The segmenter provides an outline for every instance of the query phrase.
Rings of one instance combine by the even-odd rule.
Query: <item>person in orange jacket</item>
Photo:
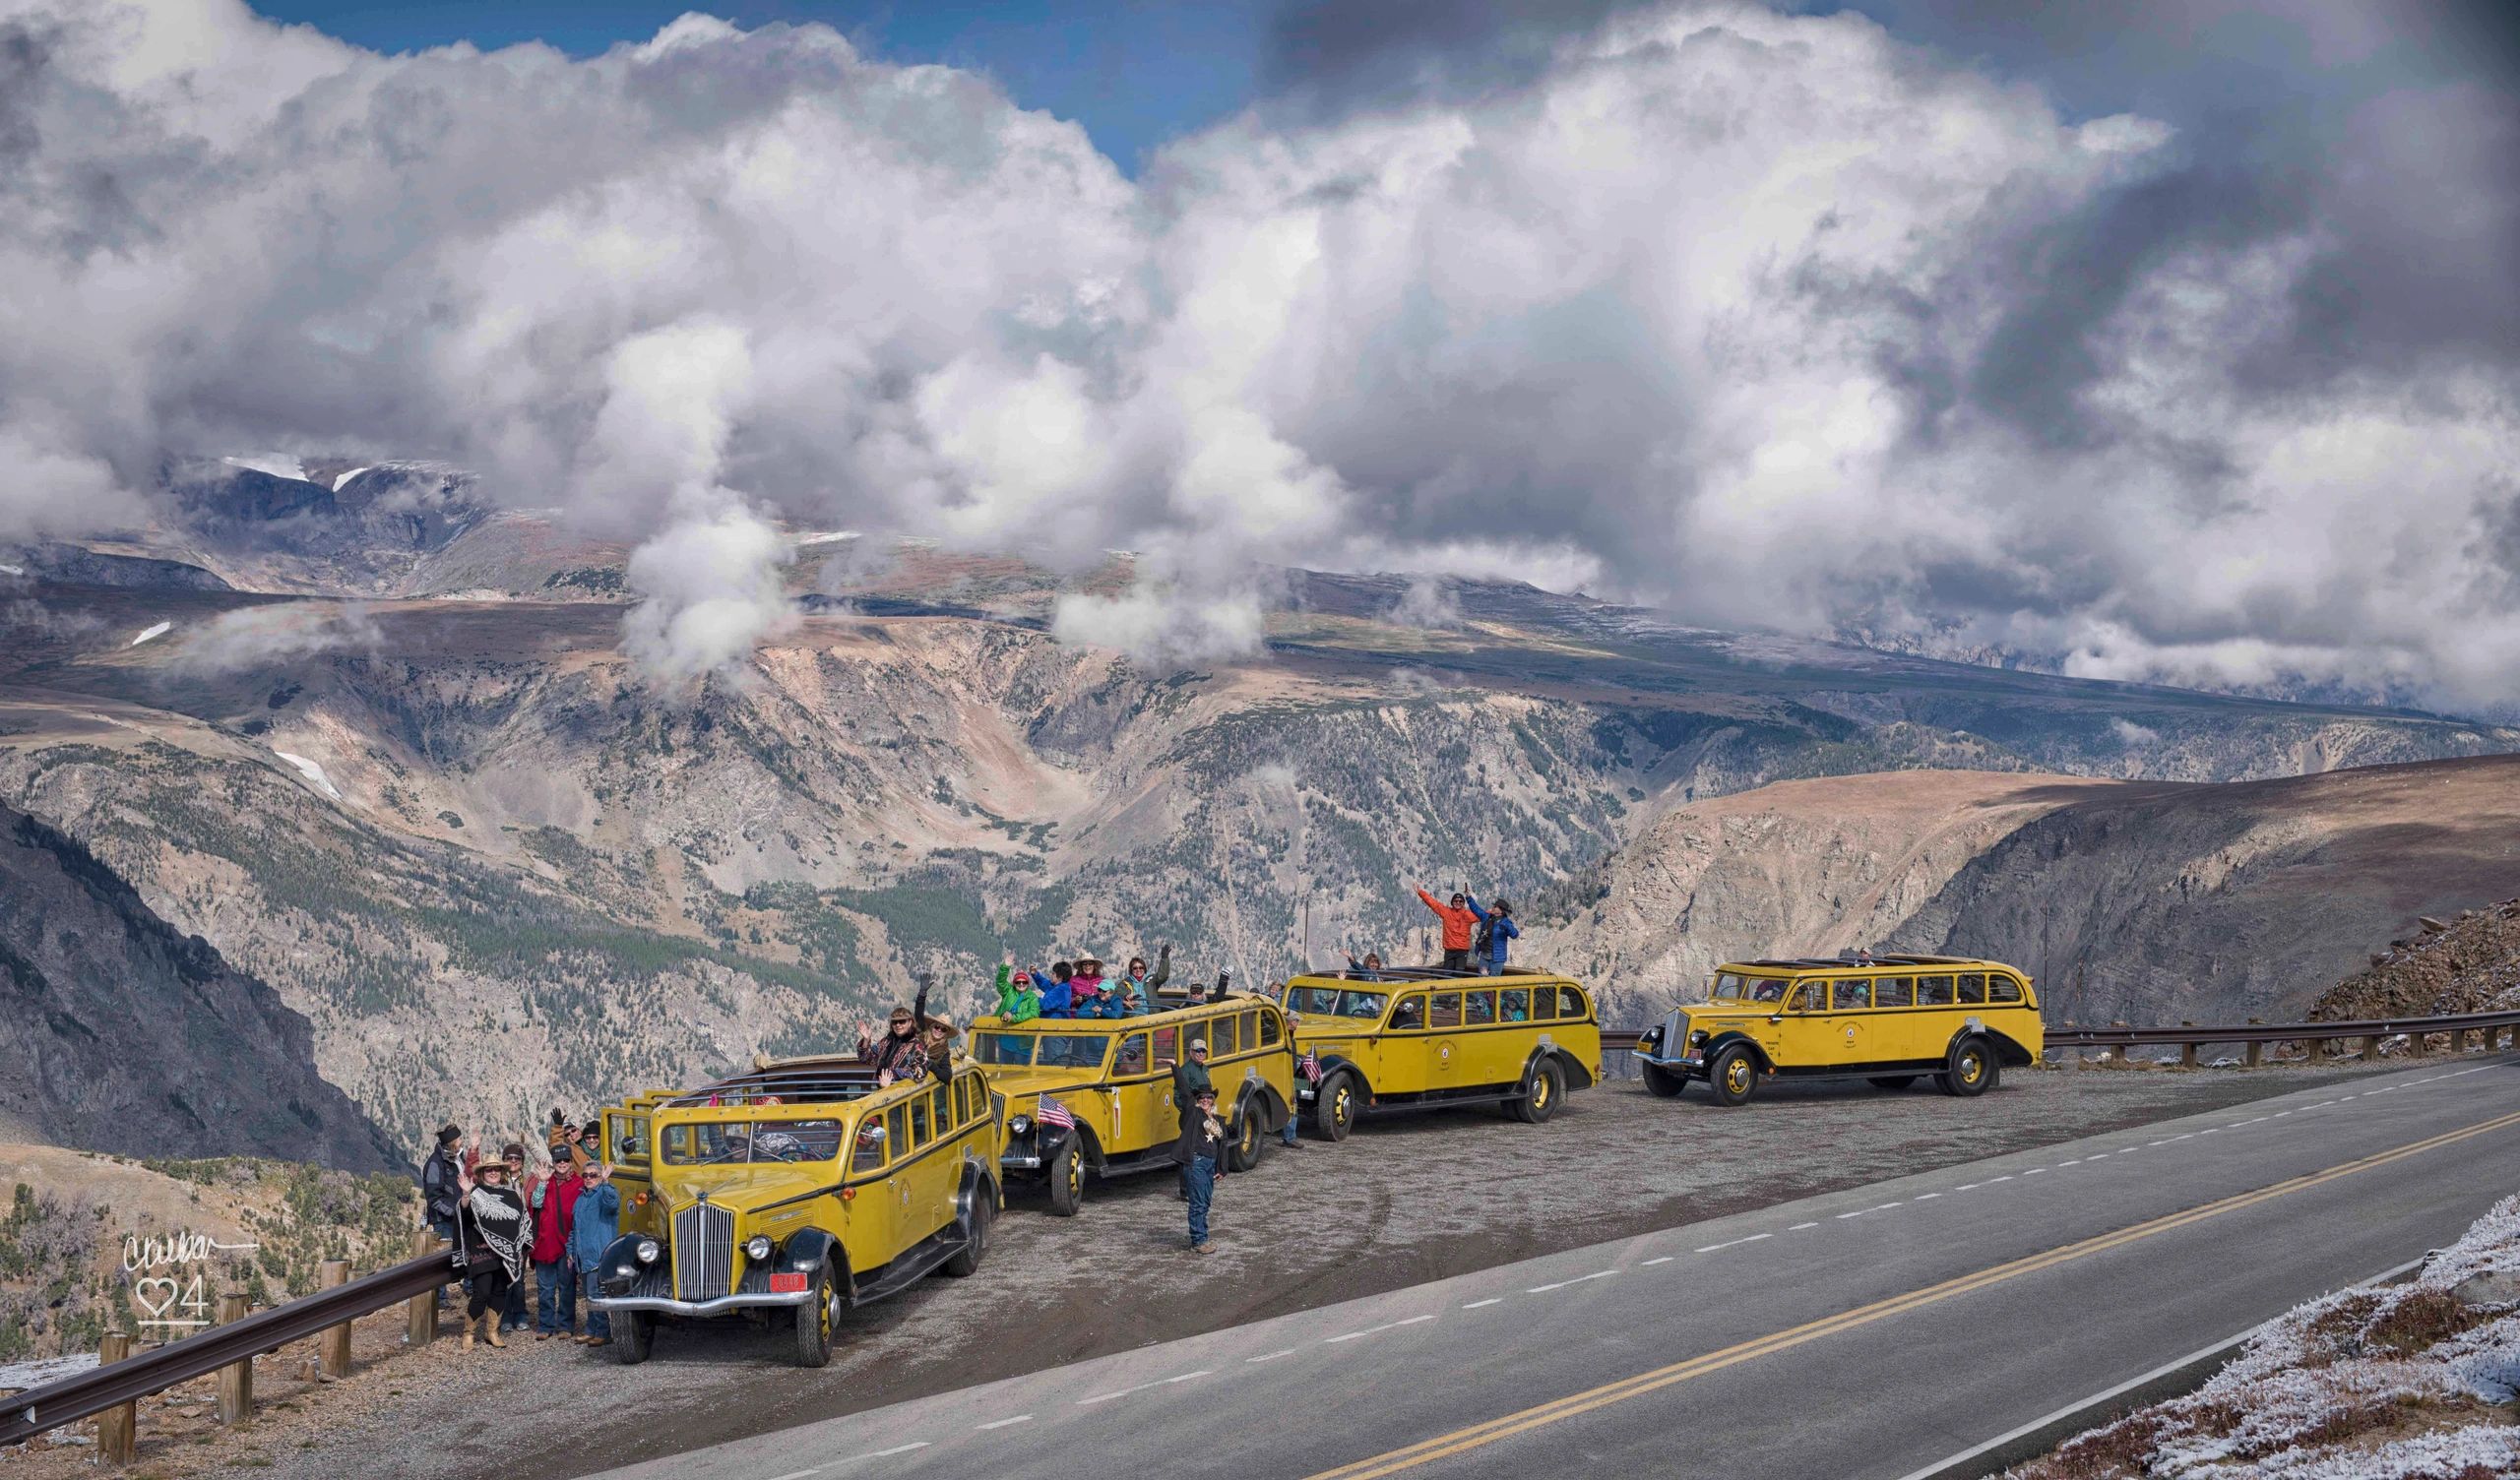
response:
[[[1472,953],[1474,933],[1479,919],[1468,905],[1467,894],[1455,892],[1448,906],[1440,902],[1422,886],[1417,889],[1418,895],[1442,922],[1441,940],[1443,953],[1441,964],[1445,970],[1473,970]]]

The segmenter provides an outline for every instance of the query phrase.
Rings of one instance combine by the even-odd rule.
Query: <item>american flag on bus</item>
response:
[[[1036,1119],[1039,1124],[1072,1131],[1076,1124],[1073,1116],[1056,1098],[1042,1096],[1037,1106]]]
[[[1318,1084],[1322,1078],[1322,1071],[1318,1061],[1317,1051],[1308,1049],[1298,1062],[1297,1068],[1309,1083]]]

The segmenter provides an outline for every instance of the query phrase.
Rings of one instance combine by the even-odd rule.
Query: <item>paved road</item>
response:
[[[1654,1233],[724,1445],[614,1473],[718,1480],[983,1475],[1062,1480],[1080,1473],[1334,1477],[1338,1480],[1556,1472],[1577,1461],[1648,1473],[1894,1480],[2261,1323],[2307,1297],[2378,1274],[2451,1241],[2493,1201],[2520,1186],[2520,1059],[2423,1067]]]

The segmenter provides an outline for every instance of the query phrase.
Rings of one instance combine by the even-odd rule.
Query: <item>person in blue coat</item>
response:
[[[1062,960],[1053,962],[1049,973],[1033,972],[1032,977],[1040,995],[1040,1017],[1063,1018],[1074,1017],[1071,984],[1073,968],[1070,962]]]
[[[1512,907],[1509,900],[1499,898],[1490,906],[1482,907],[1474,896],[1465,896],[1467,906],[1480,922],[1474,941],[1474,959],[1480,967],[1491,973],[1501,970],[1508,961],[1508,941],[1520,938],[1520,930],[1510,917]]]
[[[600,1293],[597,1283],[602,1252],[617,1238],[621,1196],[611,1182],[613,1167],[607,1162],[591,1166],[576,1204],[568,1254],[590,1302]],[[609,1344],[609,1314],[590,1306],[581,1342],[592,1347]]]

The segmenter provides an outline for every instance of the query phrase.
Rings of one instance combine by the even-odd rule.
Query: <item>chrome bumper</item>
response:
[[[1700,1057],[1666,1057],[1658,1055],[1640,1053],[1636,1056],[1640,1062],[1664,1069],[1690,1074],[1703,1074],[1705,1061]]]
[[[587,1301],[589,1308],[607,1312],[622,1311],[656,1312],[683,1316],[702,1317],[720,1315],[742,1309],[771,1307],[788,1308],[803,1306],[812,1301],[811,1287],[804,1291],[777,1294],[741,1292],[710,1300],[691,1302],[657,1296],[595,1297]]]

